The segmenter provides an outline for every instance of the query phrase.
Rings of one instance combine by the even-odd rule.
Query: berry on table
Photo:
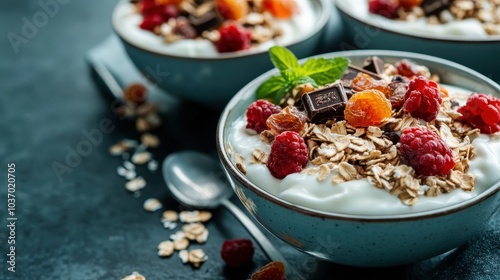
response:
[[[392,115],[392,109],[389,101],[381,91],[372,89],[355,93],[347,102],[344,112],[344,118],[349,124],[355,127],[360,127],[377,126]]]
[[[268,129],[266,122],[269,117],[273,114],[281,112],[281,107],[261,98],[260,100],[255,101],[249,105],[246,112],[247,122],[246,128],[252,129],[259,133],[263,131]]]
[[[286,131],[276,136],[271,146],[270,154],[267,162],[267,166],[272,176],[276,178],[281,179],[292,173],[300,172],[308,164],[308,151],[304,140],[299,133],[292,131]]]
[[[436,133],[425,127],[411,127],[402,131],[399,142],[400,143],[399,150],[402,158],[402,162],[410,166],[420,175],[429,176],[440,175],[444,175],[451,171],[455,165],[452,150]]]
[[[464,106],[460,107],[457,111],[463,115],[457,119],[468,123],[474,127],[480,129],[481,133],[492,134],[500,131],[500,99],[481,93],[472,93],[469,97]]]
[[[270,262],[256,272],[252,274],[252,276],[251,280],[285,280],[285,267],[283,263],[279,262]]]
[[[254,252],[254,248],[251,240],[247,239],[235,239],[231,240],[226,240],[223,244],[221,250],[221,256],[227,266],[235,268],[240,267],[245,264],[251,262]]]
[[[400,5],[399,0],[369,0],[369,12],[383,16],[387,18],[395,18],[397,15],[397,11]]]
[[[290,19],[298,10],[298,8],[295,2],[295,0],[264,0],[263,2],[263,6],[265,10],[269,11],[274,17],[281,19]]]
[[[144,103],[146,101],[147,97],[147,88],[143,85],[139,83],[132,83],[125,88],[123,93],[125,101],[129,102],[135,105]]]
[[[427,122],[433,121],[437,117],[442,101],[442,99],[439,87],[435,82],[422,76],[418,76],[409,83],[407,91],[405,95],[405,102],[403,106],[404,108],[412,117],[421,119]]]
[[[234,22],[225,25],[219,28],[220,38],[216,43],[216,47],[218,51],[222,53],[227,52],[231,52],[243,50],[251,48],[251,33],[246,28]]]

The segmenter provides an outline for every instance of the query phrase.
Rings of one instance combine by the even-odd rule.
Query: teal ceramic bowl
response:
[[[167,92],[182,99],[196,102],[210,107],[221,108],[227,103],[236,92],[253,79],[262,73],[272,68],[267,50],[253,50],[215,55],[200,55],[194,56],[170,54],[168,49],[162,49],[140,40],[140,36],[131,36],[130,27],[123,21],[130,13],[130,0],[121,0],[115,8],[112,18],[113,28],[120,38],[129,57],[138,69]],[[328,23],[333,5],[330,0],[311,0],[312,9],[316,17],[310,20],[315,23],[310,31],[284,45],[291,50],[299,57],[306,57],[315,54],[320,44],[328,34],[324,34]],[[339,33],[340,29],[333,32]]]
[[[427,29],[421,27],[410,29],[393,21],[377,16],[369,14],[367,4],[368,0],[334,0],[343,22],[346,33],[346,40],[341,47],[345,50],[354,48],[363,49],[381,49],[407,51],[431,55],[447,59],[469,67],[500,83],[500,67],[498,67],[498,52],[500,48],[500,35],[486,37],[455,35],[439,35],[432,32],[437,28],[431,26]]]
[[[373,267],[395,266],[412,263],[442,254],[460,246],[483,231],[494,214],[498,212],[500,200],[500,180],[493,184],[487,190],[468,200],[439,209],[406,214],[370,216],[366,215],[353,215],[319,211],[291,203],[262,189],[238,170],[227,151],[229,129],[234,121],[245,113],[249,104],[255,100],[255,90],[265,80],[272,75],[276,75],[278,71],[272,70],[262,75],[240,90],[228,104],[221,115],[216,136],[218,153],[227,175],[235,192],[250,213],[269,231],[298,250],[314,256],[341,264],[354,266]],[[403,58],[411,59],[420,64],[428,66],[431,71],[440,74],[444,83],[482,92],[488,92],[500,98],[500,86],[478,73],[460,65],[441,59],[424,55],[404,52],[360,50],[325,54],[321,57],[331,57],[344,56],[350,58],[353,64],[360,66],[366,57],[376,55],[388,62],[394,62]]]

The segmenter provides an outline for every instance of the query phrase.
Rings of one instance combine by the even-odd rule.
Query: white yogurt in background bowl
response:
[[[476,235],[480,234],[493,215],[497,215],[500,201],[500,142],[498,138],[482,135],[474,141],[478,158],[471,162],[471,171],[479,178],[474,192],[467,192],[457,189],[452,192],[435,197],[421,198],[412,206],[403,205],[396,196],[372,186],[365,180],[351,181],[340,186],[332,184],[331,180],[317,181],[315,176],[304,174],[291,174],[281,181],[271,176],[265,165],[245,163],[247,171],[246,175],[239,171],[232,156],[237,152],[247,154],[257,146],[268,153],[269,149],[245,131],[243,117],[249,104],[255,101],[255,90],[264,81],[278,72],[274,70],[262,75],[243,88],[227,105],[220,118],[217,134],[217,148],[223,165],[236,193],[245,206],[260,223],[272,233],[300,251],[338,263],[347,265],[376,267],[402,265],[432,257],[446,252],[463,244]],[[427,67],[440,76],[442,84],[452,85],[450,92],[457,88],[466,92],[481,92],[500,97],[500,85],[472,70],[452,62],[434,57],[406,52],[365,50],[331,53],[320,56],[325,58],[341,56],[349,58],[352,64],[361,66],[365,58],[375,55],[390,63],[407,58]]]
[[[147,30],[142,30],[139,26],[143,18],[128,0],[122,0],[116,6],[112,16],[112,22],[115,32],[121,40],[129,57],[138,69],[170,94],[185,100],[190,100],[209,107],[220,108],[240,89],[251,80],[263,72],[272,68],[267,52],[268,48],[276,44],[284,46],[294,51],[298,57],[305,57],[315,54],[325,36],[336,36],[324,33],[330,19],[332,4],[329,0],[296,0],[300,11],[290,20],[282,20],[279,24],[283,30],[283,36],[247,50],[225,53],[218,53],[210,41],[199,39],[195,40],[189,39],[178,41],[171,44],[165,43],[161,37]],[[336,29],[336,33],[342,32]]]
[[[478,20],[470,19],[459,21],[455,21],[445,24],[430,24],[423,18],[409,22],[389,19],[382,16],[370,13],[368,9],[368,0],[334,0],[343,20],[347,41],[342,45],[343,49],[381,49],[407,51],[426,54],[447,59],[469,67],[500,83],[500,69],[496,66],[500,61],[498,53],[500,49],[500,35],[487,35]]]

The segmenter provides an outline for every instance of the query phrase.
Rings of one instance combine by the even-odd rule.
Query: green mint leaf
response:
[[[258,87],[256,94],[256,98],[259,99],[269,98],[274,99],[274,95],[279,91],[285,82],[284,78],[281,76],[272,76]]]
[[[349,64],[349,60],[343,57],[338,57],[329,59],[322,58],[310,59],[303,64],[302,67],[304,74],[315,80],[318,85],[323,85],[334,82],[342,77],[347,69]]]
[[[273,103],[276,104],[281,104],[286,95],[290,93],[295,86],[295,84],[285,83],[284,83],[280,89],[279,89],[274,97]]]
[[[271,60],[274,66],[282,72],[288,69],[296,69],[300,68],[300,66],[296,57],[291,51],[285,48],[278,46],[274,46],[269,49],[270,57]]]
[[[297,79],[297,85],[310,83],[313,87],[318,87],[318,85],[315,80],[308,76],[302,76]]]

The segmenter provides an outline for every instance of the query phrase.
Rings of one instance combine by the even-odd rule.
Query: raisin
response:
[[[352,81],[351,87],[356,91],[360,91],[372,89],[375,89],[380,91],[386,95],[386,97],[390,97],[391,91],[387,86],[383,80],[376,80],[371,77],[371,76],[364,73],[358,73],[357,75]]]
[[[355,93],[347,102],[344,112],[344,117],[347,122],[354,127],[358,127],[379,126],[384,121],[392,115],[392,108],[390,103],[383,93],[378,90],[371,89]]]
[[[273,133],[278,134],[285,131],[294,131],[300,133],[304,127],[307,119],[307,116],[305,112],[301,111],[294,106],[288,106],[280,112],[272,115],[267,119],[266,123],[269,128]]]
[[[392,108],[398,110],[403,107],[405,100],[405,95],[407,91],[408,87],[408,85],[404,82],[405,80],[400,81],[398,80],[393,79],[393,80],[388,86],[388,87],[391,91],[390,97],[389,98]]]

